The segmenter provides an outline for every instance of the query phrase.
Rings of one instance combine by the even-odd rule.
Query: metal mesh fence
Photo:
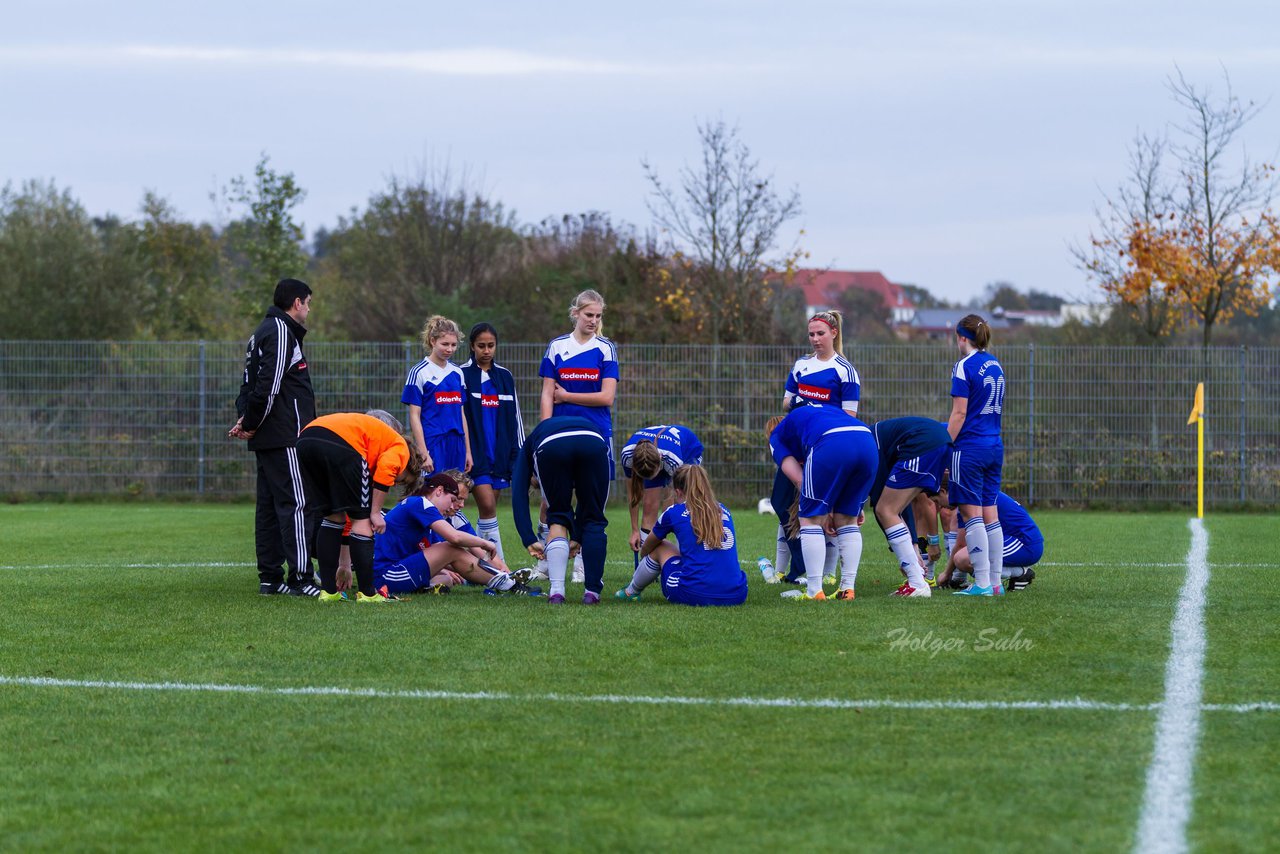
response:
[[[1195,430],[1185,425],[1197,381],[1206,384],[1206,500],[1211,507],[1280,504],[1280,348],[1033,347],[994,347],[1008,378],[1004,417],[1006,492],[1040,505],[1194,505],[1195,496]],[[0,342],[0,494],[12,496],[67,495],[248,496],[253,491],[253,457],[240,442],[228,439],[243,360],[242,342],[20,342]],[[704,442],[708,471],[725,501],[752,501],[768,493],[773,474],[762,429],[767,417],[780,411],[785,374],[801,352],[784,347],[621,344],[622,379],[614,412],[616,445],[641,426],[676,422],[692,427]],[[947,416],[953,349],[937,344],[852,346],[847,354],[862,376],[861,416],[868,421],[903,415]],[[418,344],[311,343],[307,350],[320,413],[381,408],[403,413],[399,398],[407,369],[422,357]],[[536,373],[546,344],[502,343],[498,360],[514,373],[526,428],[537,420],[540,383]]]

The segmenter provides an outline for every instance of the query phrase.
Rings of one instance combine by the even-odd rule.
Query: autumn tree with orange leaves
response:
[[[1072,250],[1077,262],[1112,299],[1130,308],[1149,335],[1156,339],[1189,321],[1200,324],[1204,348],[1210,345],[1213,327],[1239,313],[1253,315],[1270,300],[1280,268],[1280,228],[1272,208],[1278,184],[1273,165],[1252,163],[1239,140],[1241,131],[1258,114],[1260,107],[1239,101],[1224,74],[1225,95],[1218,100],[1209,88],[1198,89],[1179,72],[1168,83],[1175,102],[1187,113],[1184,122],[1174,126],[1174,138],[1139,136],[1131,148],[1129,179],[1098,213],[1099,227],[1086,247]]]

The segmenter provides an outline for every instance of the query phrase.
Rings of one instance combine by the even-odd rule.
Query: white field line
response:
[[[1188,848],[1186,829],[1192,812],[1194,764],[1200,727],[1203,668],[1206,644],[1204,612],[1210,572],[1208,561],[1208,534],[1201,519],[1191,519],[1189,525],[1192,536],[1186,563],[1186,575],[1172,624],[1170,652],[1166,668],[1164,701],[1159,706],[1152,760],[1147,770],[1146,785],[1134,850],[1138,852],[1185,852]]]
[[[259,695],[264,696],[313,696],[349,698],[509,702],[550,702],[572,704],[655,705],[760,708],[840,709],[1052,711],[1066,710],[1120,712],[1152,712],[1160,707],[1154,703],[1143,704],[1102,702],[1083,699],[999,701],[939,700],[899,700],[888,698],[843,699],[835,698],[704,697],[627,695],[519,694],[504,692],[467,692],[419,689],[399,690],[330,686],[277,687],[236,684],[63,679],[47,677],[0,676],[0,686],[148,692],[185,692]],[[1258,702],[1245,704],[1204,706],[1204,710],[1237,713],[1280,711],[1280,703]]]

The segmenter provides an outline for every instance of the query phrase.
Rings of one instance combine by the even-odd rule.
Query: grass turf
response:
[[[381,697],[2,685],[0,838],[17,848],[295,848],[642,849],[688,845],[720,850],[802,847],[1121,848],[1130,846],[1152,747],[1154,713],[1144,710],[971,710],[880,708],[872,700],[1084,700],[1139,705],[1160,702],[1172,618],[1189,541],[1185,516],[1037,513],[1050,545],[1034,586],[999,600],[891,600],[897,571],[878,531],[868,528],[857,602],[785,602],[749,565],[772,548],[772,517],[734,514],[752,593],[742,609],[687,609],[666,604],[654,588],[637,604],[607,598],[631,576],[624,513],[614,512],[605,601],[599,609],[462,593],[374,607],[257,596],[252,556],[252,507],[21,505],[1,508],[8,592],[0,676],[97,681],[371,689]],[[1277,541],[1274,518],[1212,517],[1205,702],[1275,701],[1275,594],[1253,595],[1258,568],[1273,560],[1258,543]],[[1263,848],[1274,835],[1276,713],[1205,712],[1197,791],[1191,841],[1207,847]],[[603,702],[601,696],[868,701],[862,708]],[[509,522],[504,522],[509,556],[518,553]],[[406,696],[405,691],[457,692],[443,697]],[[980,651],[986,638],[1017,647]]]

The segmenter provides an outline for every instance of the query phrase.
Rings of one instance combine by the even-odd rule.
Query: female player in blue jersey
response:
[[[853,600],[862,549],[861,525],[863,506],[873,486],[878,467],[876,443],[868,426],[830,406],[804,405],[792,410],[774,429],[770,438],[770,451],[780,470],[800,490],[799,513],[801,547],[805,564],[807,590],[799,597],[808,600],[823,600],[822,569],[826,547],[825,527],[829,521],[836,531],[836,542],[842,566],[837,599]]]
[[[1024,590],[1033,582],[1036,576],[1033,566],[1042,559],[1044,551],[1044,539],[1042,533],[1026,509],[1015,500],[1002,491],[997,498],[997,508],[1004,537],[1002,581],[1011,590]],[[946,569],[939,576],[939,583],[959,587],[958,581],[964,574],[973,571],[964,531],[961,531]]]
[[[539,373],[543,380],[540,402],[540,421],[555,416],[578,416],[591,420],[609,444],[611,462],[613,429],[611,414],[619,378],[619,370],[616,348],[612,341],[598,334],[601,328],[605,306],[603,297],[593,289],[579,293],[570,306],[569,315],[574,324],[574,330],[551,341],[541,363]]]
[[[616,593],[616,599],[639,600],[643,589],[661,576],[661,592],[670,602],[693,606],[730,606],[745,603],[748,590],[747,579],[739,563],[734,526],[730,512],[718,502],[702,465],[685,465],[676,469],[672,481],[677,503],[664,510],[640,550],[641,560],[629,585]],[[664,539],[673,532],[677,541],[673,545]]]
[[[683,465],[701,465],[703,455],[703,446],[695,433],[689,427],[678,425],[657,425],[640,429],[631,436],[620,453],[624,476],[629,479],[628,493],[631,525],[630,545],[633,552],[638,552],[656,520],[663,505],[663,494],[676,470]]]
[[[453,467],[467,472],[473,463],[464,415],[464,378],[461,370],[449,361],[458,346],[460,331],[456,323],[437,314],[428,319],[421,336],[429,355],[410,370],[403,390],[401,402],[408,405],[410,425],[417,451],[424,459],[424,472],[443,471]]]
[[[605,506],[611,462],[607,444],[595,422],[576,416],[554,416],[541,422],[529,433],[517,459],[512,479],[512,512],[522,543],[534,557],[547,560],[547,573],[551,587],[548,603],[561,605],[565,600],[565,578],[572,540],[581,544],[584,567],[584,604],[599,604],[607,546]],[[536,475],[544,500],[549,531],[545,545],[537,539],[530,520],[528,491]]]
[[[519,411],[514,379],[510,371],[496,363],[497,331],[490,323],[482,322],[472,327],[468,336],[471,358],[461,366],[466,391],[465,416],[470,443],[478,528],[480,535],[494,543],[499,557],[504,555],[496,510],[498,494],[509,486],[514,463],[524,439],[524,430]]]
[[[508,591],[521,582],[485,558],[494,556],[496,550],[492,543],[455,524],[452,519],[461,508],[460,487],[454,476],[442,472],[431,475],[414,495],[404,499],[385,516],[386,530],[375,539],[374,563],[375,581],[386,596],[436,587],[443,593],[453,582],[443,574],[448,567],[462,577],[497,591]]]
[[[860,382],[857,372],[843,355],[842,314],[838,311],[817,312],[809,319],[807,332],[812,353],[796,361],[786,379],[784,397],[784,412],[803,402],[832,407],[853,416],[857,415],[860,396]],[[779,521],[776,566],[782,572],[790,561],[791,566],[786,581],[796,582],[806,575],[806,567],[798,539],[786,537],[786,525],[790,507],[795,499],[795,491],[790,482],[779,472],[775,479],[771,500]],[[834,563],[836,551],[830,542],[824,556],[824,566]]]
[[[906,516],[914,498],[921,494],[936,495],[941,487],[941,479],[951,448],[950,437],[945,424],[932,419],[917,417],[903,417],[880,421],[871,428],[879,453],[877,476],[870,494],[870,500],[879,523],[906,579],[893,595],[908,598],[927,598],[931,596]]]
[[[949,504],[958,508],[974,570],[974,584],[955,595],[988,596],[1002,594],[1001,578],[1003,535],[996,504],[1001,484],[1003,449],[1001,434],[1001,417],[1005,388],[1005,377],[999,361],[985,350],[990,340],[990,327],[982,317],[970,313],[956,326],[956,341],[961,357],[955,364],[951,382],[953,406],[948,422],[948,430],[953,440],[949,487]]]

